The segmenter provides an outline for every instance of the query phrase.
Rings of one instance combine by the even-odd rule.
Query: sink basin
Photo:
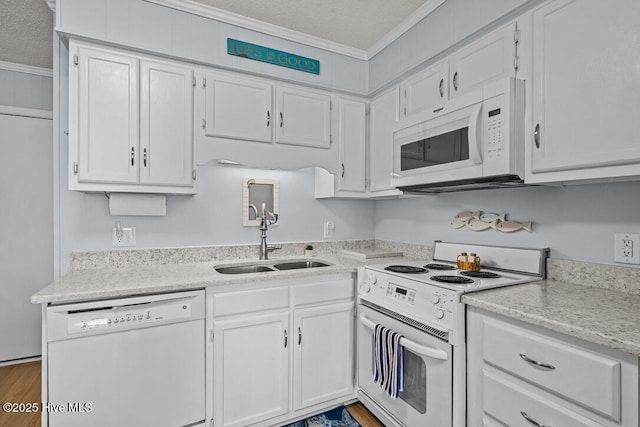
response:
[[[285,270],[300,269],[321,267],[325,267],[331,265],[324,262],[318,261],[295,261],[291,262],[286,262],[275,264],[274,267],[279,270]]]
[[[263,272],[274,271],[271,267],[264,265],[238,265],[236,266],[221,266],[215,267],[216,271],[223,274],[237,274],[254,273]]]

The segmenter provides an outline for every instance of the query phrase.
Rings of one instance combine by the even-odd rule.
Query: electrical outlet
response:
[[[334,222],[330,221],[326,221],[328,222],[324,222],[324,238],[330,238],[334,236],[335,226]]]
[[[616,262],[630,264],[640,264],[640,234],[615,233],[614,238],[614,261]]]
[[[122,227],[119,234],[116,228],[112,228],[112,247],[129,247],[136,246],[136,238],[135,227]]]

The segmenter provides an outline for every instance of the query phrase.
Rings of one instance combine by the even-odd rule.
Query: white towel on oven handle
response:
[[[401,335],[384,326],[377,324],[374,330],[374,343],[375,349],[374,356],[373,379],[378,385],[382,387],[389,396],[395,399],[403,389],[403,382],[404,378],[403,371],[403,347],[400,343]]]

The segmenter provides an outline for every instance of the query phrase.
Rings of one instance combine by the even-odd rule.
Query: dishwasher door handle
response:
[[[425,346],[414,342],[406,338],[402,337],[399,342],[402,346],[424,356],[441,360],[448,360],[449,356],[444,350]],[[376,325],[377,324],[367,318],[363,313],[359,317],[361,323],[366,327],[370,329],[375,330]]]

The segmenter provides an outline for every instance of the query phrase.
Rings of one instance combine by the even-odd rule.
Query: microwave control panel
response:
[[[503,125],[503,121],[501,112],[501,108],[496,108],[488,111],[486,119],[486,135],[487,153],[489,157],[497,157],[501,155],[504,150]]]

